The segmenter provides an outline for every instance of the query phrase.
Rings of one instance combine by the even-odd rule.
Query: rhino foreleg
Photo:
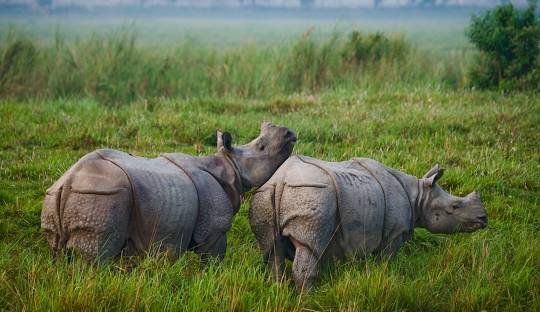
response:
[[[194,251],[200,255],[202,259],[203,263],[207,263],[210,259],[215,258],[219,260],[223,260],[225,256],[227,244],[227,240],[226,233],[216,233],[210,235],[206,241],[202,243],[195,247]]]
[[[401,247],[403,243],[406,239],[403,234],[399,234],[394,237],[394,238],[390,240],[390,242],[385,245],[385,247],[375,252],[379,257],[383,257],[392,258],[398,251]]]

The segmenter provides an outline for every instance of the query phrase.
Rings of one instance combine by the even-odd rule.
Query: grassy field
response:
[[[243,75],[238,74],[238,84],[223,84],[224,92],[204,92],[190,96],[175,95],[167,97],[138,95],[113,107],[89,92],[69,96],[43,95],[20,97],[4,93],[0,101],[0,309],[9,311],[30,310],[78,311],[83,310],[232,310],[237,311],[342,310],[511,311],[540,311],[540,206],[540,98],[537,93],[502,94],[495,92],[470,90],[438,81],[440,77],[414,78],[399,83],[400,74],[390,75],[390,83],[379,84],[386,76],[376,69],[362,72],[365,80],[351,80],[319,88],[303,87],[293,90],[274,86],[262,92],[243,94],[228,89],[242,84]],[[215,129],[230,130],[236,143],[243,143],[256,136],[262,119],[289,126],[296,131],[299,139],[294,153],[330,160],[343,160],[356,156],[369,157],[420,177],[438,160],[447,170],[440,184],[453,194],[464,195],[475,189],[480,192],[490,218],[489,227],[476,233],[445,236],[419,230],[394,259],[369,259],[359,263],[343,261],[324,269],[313,292],[309,295],[297,296],[291,280],[275,285],[266,270],[247,220],[250,195],[246,197],[228,235],[229,245],[224,262],[202,266],[197,255],[189,253],[175,261],[159,255],[135,260],[120,260],[105,266],[92,266],[70,256],[53,257],[40,231],[40,213],[45,190],[78,158],[97,148],[110,147],[149,157],[172,151],[206,155],[215,151]],[[436,73],[436,63],[423,64],[420,54],[414,54],[407,69]],[[262,52],[258,44],[248,44],[233,51],[239,55]],[[37,44],[39,51],[49,51],[48,38]],[[265,63],[264,58],[255,58],[263,68],[274,68],[274,63]],[[212,42],[199,45],[202,52],[214,49]],[[142,38],[140,50],[152,49]],[[272,27],[276,37],[289,35]],[[418,49],[430,50],[429,45],[418,44]],[[443,64],[452,64],[452,58],[443,58]],[[462,47],[459,39],[454,42],[456,49]],[[48,31],[29,28],[35,33]],[[287,51],[287,43],[280,46]]]

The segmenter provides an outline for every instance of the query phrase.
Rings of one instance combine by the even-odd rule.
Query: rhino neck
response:
[[[398,180],[403,187],[406,193],[407,197],[409,201],[411,211],[410,212],[411,217],[410,222],[411,226],[410,230],[412,231],[415,227],[422,227],[423,221],[422,223],[423,208],[425,201],[426,195],[422,187],[422,180],[415,177],[396,170],[389,168],[390,173]]]
[[[205,156],[200,158],[200,162],[204,169],[215,178],[222,187],[226,193],[236,213],[239,208],[241,195],[243,194],[243,186],[239,172],[233,161],[222,152],[218,152],[217,154],[210,156]]]
[[[424,216],[424,211],[427,200],[430,194],[425,189],[423,185],[423,179],[414,178],[416,179],[416,199],[414,207],[415,211],[416,218],[414,226],[417,227],[425,228],[425,224],[426,224]]]

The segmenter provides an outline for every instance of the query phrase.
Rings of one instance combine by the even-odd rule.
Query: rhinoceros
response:
[[[410,238],[415,227],[421,227],[435,233],[471,232],[487,226],[487,214],[478,193],[474,192],[463,198],[450,195],[436,183],[443,174],[443,169],[437,164],[421,179],[385,166],[377,161],[365,158],[356,158],[341,162],[327,162],[304,156],[291,156],[254,195],[249,213],[250,224],[262,251],[268,267],[278,280],[283,277],[283,267],[285,259],[293,260],[292,273],[298,291],[311,288],[320,263],[347,257],[361,258],[370,254],[383,255],[394,255],[403,243]]]
[[[241,194],[252,188],[261,186],[290,155],[296,138],[294,133],[285,127],[262,123],[260,136],[245,145],[232,147],[232,136],[228,133],[217,132],[218,152],[211,156],[196,157],[178,153],[163,154],[153,159],[132,156],[126,153],[110,149],[100,149],[85,155],[75,164],[47,191],[41,216],[41,225],[51,248],[57,252],[65,248],[78,250],[88,260],[107,261],[119,255],[138,255],[149,251],[164,252],[176,257],[186,250],[193,250],[207,259],[211,256],[222,258],[226,250],[226,233],[230,228],[233,216],[239,210]]]

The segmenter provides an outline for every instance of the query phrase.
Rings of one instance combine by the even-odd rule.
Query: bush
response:
[[[284,84],[284,88],[288,94],[303,91],[315,91],[319,90],[323,87],[330,87],[335,83],[335,79],[339,74],[339,56],[334,52],[338,43],[338,37],[334,34],[326,43],[320,44],[314,40],[311,34],[313,30],[309,30],[301,36],[298,41],[294,44],[285,61],[281,66],[284,70],[285,75],[284,79],[280,79]]]
[[[22,94],[28,92],[32,87],[26,83],[33,80],[29,78],[27,73],[32,72],[34,66],[37,60],[37,49],[31,41],[25,39],[13,38],[8,38],[8,44],[1,55],[0,64],[0,96],[5,96]]]
[[[346,44],[342,53],[343,57],[350,63],[360,64],[377,62],[383,59],[394,60],[400,61],[405,59],[409,53],[410,47],[407,41],[400,37],[390,38],[379,32],[366,35],[354,30],[349,36],[349,40]]]
[[[467,34],[471,41],[480,51],[477,62],[472,66],[470,73],[471,83],[475,86],[482,88],[499,88],[503,90],[518,89],[538,89],[540,81],[539,47],[540,39],[540,24],[535,12],[537,7],[533,3],[526,9],[517,9],[511,4],[506,4],[491,10],[480,16],[473,16]]]

